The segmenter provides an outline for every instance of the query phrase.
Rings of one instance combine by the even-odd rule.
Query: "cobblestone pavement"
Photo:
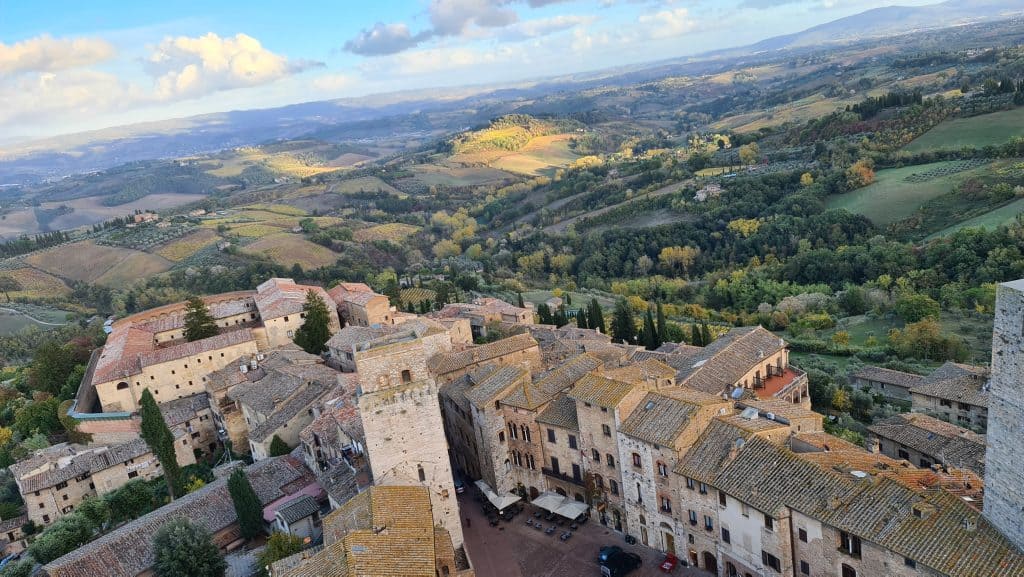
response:
[[[466,548],[478,577],[600,577],[600,570],[596,560],[599,548],[604,545],[616,545],[643,557],[643,566],[629,577],[665,577],[659,566],[664,557],[663,553],[638,545],[630,546],[625,543],[622,535],[592,520],[586,523],[567,541],[563,542],[557,536],[567,528],[558,526],[555,533],[550,535],[527,525],[526,521],[536,509],[530,505],[510,522],[501,521],[497,527],[490,526],[479,505],[468,493],[459,496]],[[700,570],[678,566],[671,574],[677,577],[708,577],[712,574]]]

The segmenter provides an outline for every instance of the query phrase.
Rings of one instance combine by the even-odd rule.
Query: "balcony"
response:
[[[564,472],[557,471],[544,467],[542,470],[543,475],[582,487],[586,487],[582,478],[574,477]]]
[[[765,378],[754,378],[753,389],[760,399],[782,399],[797,403],[808,396],[807,383],[807,378],[804,372],[792,366],[788,366],[784,370],[773,366],[769,375]]]

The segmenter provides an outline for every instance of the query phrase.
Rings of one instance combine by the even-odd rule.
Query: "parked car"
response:
[[[606,562],[610,556],[622,552],[621,547],[614,545],[607,545],[601,547],[599,551],[598,562],[602,564]]]
[[[461,494],[465,492],[466,487],[464,482],[460,479],[455,479],[454,484],[455,490],[457,494]]]
[[[642,565],[642,560],[640,556],[629,552],[619,551],[619,552],[609,555],[606,561],[601,564],[601,573],[603,577],[623,577],[638,568]]]

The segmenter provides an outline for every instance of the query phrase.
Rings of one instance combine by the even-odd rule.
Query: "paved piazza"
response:
[[[642,546],[629,546],[623,540],[623,536],[591,519],[575,532],[570,540],[563,542],[558,537],[567,527],[558,527],[553,535],[526,525],[526,519],[534,519],[531,514],[539,509],[527,504],[523,512],[513,518],[511,522],[500,521],[497,527],[490,526],[479,505],[468,491],[459,497],[466,548],[471,558],[477,577],[597,577],[601,575],[596,559],[600,547],[604,545],[616,545],[643,557],[643,566],[628,577],[648,577],[665,576],[658,566],[664,558],[664,554]],[[712,575],[704,571],[678,566],[671,574],[678,577],[707,577]],[[541,520],[547,527],[552,524]]]

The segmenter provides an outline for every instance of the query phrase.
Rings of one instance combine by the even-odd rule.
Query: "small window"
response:
[[[688,489],[693,490],[695,489],[695,483],[694,479],[687,477],[686,480],[686,485]]]
[[[724,508],[725,507],[727,506],[727,496],[723,491],[719,491],[718,493],[719,497],[719,502],[720,506]]]
[[[662,462],[657,462],[657,469],[659,476],[667,478],[668,476],[668,469],[666,464]]]
[[[810,567],[808,562],[806,561],[801,560],[800,563],[800,570],[801,574],[806,575],[810,575]]]
[[[597,462],[600,462],[601,458],[600,452],[596,449],[592,449],[592,459]]]
[[[704,518],[704,527],[706,531],[712,531],[713,529],[713,519],[709,516],[705,515]]]
[[[573,449],[577,449],[577,439],[575,435],[568,435],[568,442],[569,448]]]
[[[607,454],[606,456],[606,460],[607,466],[613,469],[615,468],[615,459],[611,454]]]
[[[407,383],[411,382],[412,379],[410,370],[402,370],[401,375],[401,379],[403,383]]]
[[[898,457],[901,459],[905,460],[909,460],[910,457],[909,452],[903,449],[899,449],[898,452]]]
[[[854,568],[845,564],[841,564],[841,577],[857,577],[857,573]]]
[[[689,520],[691,525],[696,525],[697,523],[697,512],[692,510],[691,509],[688,513]]]
[[[699,493],[703,495],[707,494],[708,490],[708,486],[705,483],[701,482],[699,486]]]
[[[287,316],[283,317],[283,319],[284,322],[288,322],[290,317]]]
[[[726,543],[731,543],[731,538],[729,529],[723,528],[721,530],[721,537],[723,542]]]
[[[916,561],[910,558],[904,558],[904,563],[906,567],[912,568],[916,568]]]
[[[555,431],[553,429],[549,428],[547,430],[547,438],[548,442],[553,443],[557,442],[556,441]]]
[[[602,424],[602,431],[604,435],[604,436],[611,437],[611,431],[610,427],[606,424]]]
[[[499,431],[498,435],[499,441],[499,442],[504,443],[505,441],[505,436],[504,431]]]
[[[422,466],[423,465],[418,465],[417,468],[419,481],[421,482],[425,482],[426,478],[425,477],[425,472]]]
[[[780,559],[769,553],[762,551],[762,564],[772,569],[776,572],[781,572],[781,563]]]
[[[764,528],[770,531],[774,531],[774,519],[766,514],[764,517]]]
[[[128,473],[128,477],[129,479],[134,478],[138,476],[138,472],[136,471],[131,471]]]
[[[805,543],[809,542],[808,541],[808,535],[806,530],[802,528],[801,527],[798,531],[798,536],[799,540]]]
[[[642,463],[641,458],[639,454],[634,452],[633,454],[632,452],[632,458],[633,466],[636,467],[640,467]]]
[[[840,551],[854,557],[859,558],[861,557],[861,542],[860,538],[845,532],[840,532]]]
[[[610,491],[612,495],[618,495],[619,493],[619,489],[617,481],[610,479],[609,482]]]
[[[672,509],[671,500],[664,496],[660,498],[660,505],[661,511],[667,513],[671,513]]]

